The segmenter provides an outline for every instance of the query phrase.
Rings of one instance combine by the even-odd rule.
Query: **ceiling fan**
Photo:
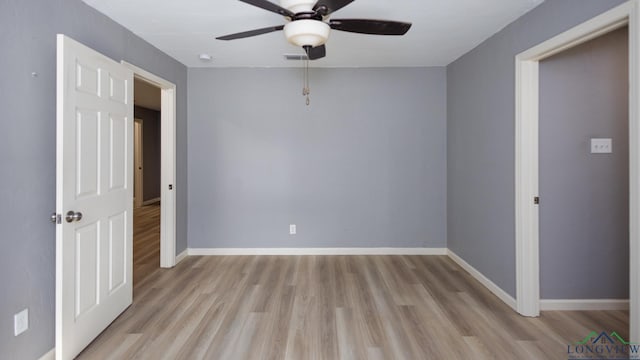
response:
[[[243,2],[284,16],[288,22],[284,25],[274,26],[217,37],[220,40],[234,40],[283,30],[286,37],[289,42],[304,49],[309,60],[314,60],[326,57],[326,49],[325,45],[331,29],[349,32],[376,35],[404,35],[410,28],[412,24],[404,22],[381,20],[359,19],[327,19],[331,14],[349,4],[355,0],[280,0],[280,5],[264,0],[238,0]]]

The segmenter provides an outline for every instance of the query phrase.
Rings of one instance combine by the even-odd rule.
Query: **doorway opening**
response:
[[[177,257],[176,250],[176,173],[176,143],[175,139],[176,119],[176,85],[143,69],[122,60],[122,64],[133,71],[135,84],[139,87],[159,90],[160,101],[159,112],[159,138],[160,158],[159,195],[150,195],[147,205],[156,204],[155,210],[158,214],[146,214],[145,218],[159,217],[159,231],[160,235],[159,246],[160,268],[172,268],[184,255]],[[141,193],[147,193],[146,182],[143,182]],[[148,127],[143,118],[142,125],[143,132]],[[145,160],[144,149],[143,150],[143,169],[150,166],[144,164]],[[138,95],[136,90],[133,95]],[[145,141],[143,135],[143,146]]]
[[[629,103],[628,128],[629,154],[629,244],[628,248],[629,264],[629,306],[630,342],[640,342],[640,223],[636,220],[640,215],[640,8],[638,0],[631,0],[521,53],[516,56],[515,143],[516,147],[515,178],[516,287],[517,312],[525,316],[540,316],[540,283],[539,216],[538,202],[545,201],[539,197],[538,129],[539,115],[539,64],[541,60],[626,26],[629,28],[628,57]]]
[[[161,190],[160,186],[161,170],[161,88],[137,78],[134,78],[134,158],[133,165],[134,183],[133,228],[133,280],[135,285],[145,279],[151,273],[160,267],[160,228]]]
[[[540,61],[539,190],[540,264],[540,310],[627,310],[629,295],[629,219],[628,40],[628,27],[625,26]],[[628,337],[626,326],[619,326],[618,334]]]

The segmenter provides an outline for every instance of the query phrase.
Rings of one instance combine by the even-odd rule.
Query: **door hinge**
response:
[[[534,204],[538,205],[540,202],[540,198],[539,196],[535,196],[534,199]]]
[[[50,215],[50,221],[55,224],[61,224],[62,222],[62,218],[61,214],[57,214],[55,212]]]

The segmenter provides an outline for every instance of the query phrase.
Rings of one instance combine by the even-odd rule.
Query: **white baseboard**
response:
[[[545,311],[593,311],[600,310],[598,311],[609,310],[629,310],[629,300],[619,299],[542,299],[540,302],[540,310]]]
[[[189,249],[186,249],[181,252],[181,253],[176,256],[176,266],[179,263],[189,255],[188,252]]]
[[[143,201],[142,205],[145,206],[157,203],[161,201],[161,198],[159,197],[151,199],[144,201]]]
[[[55,360],[55,347],[48,352],[41,356],[39,360]]]
[[[466,271],[479,282],[495,295],[502,301],[514,310],[516,310],[516,299],[510,295],[481,273],[476,269],[452,251],[448,249],[448,256]]]
[[[188,248],[188,256],[223,256],[246,255],[342,255],[447,255],[447,248]]]

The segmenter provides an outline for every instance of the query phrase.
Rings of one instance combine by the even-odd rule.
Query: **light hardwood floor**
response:
[[[133,231],[134,241],[133,247],[134,267],[134,293],[149,275],[160,267],[160,203],[154,204],[134,209],[134,227]]]
[[[615,331],[628,338],[628,312],[618,311],[596,312],[544,312],[540,318],[525,318],[516,314],[446,256],[259,256],[189,257],[170,270],[149,266],[158,263],[156,254],[146,260],[135,259],[134,304],[79,356],[84,359],[430,359],[567,359],[567,345],[582,339],[592,331]]]

